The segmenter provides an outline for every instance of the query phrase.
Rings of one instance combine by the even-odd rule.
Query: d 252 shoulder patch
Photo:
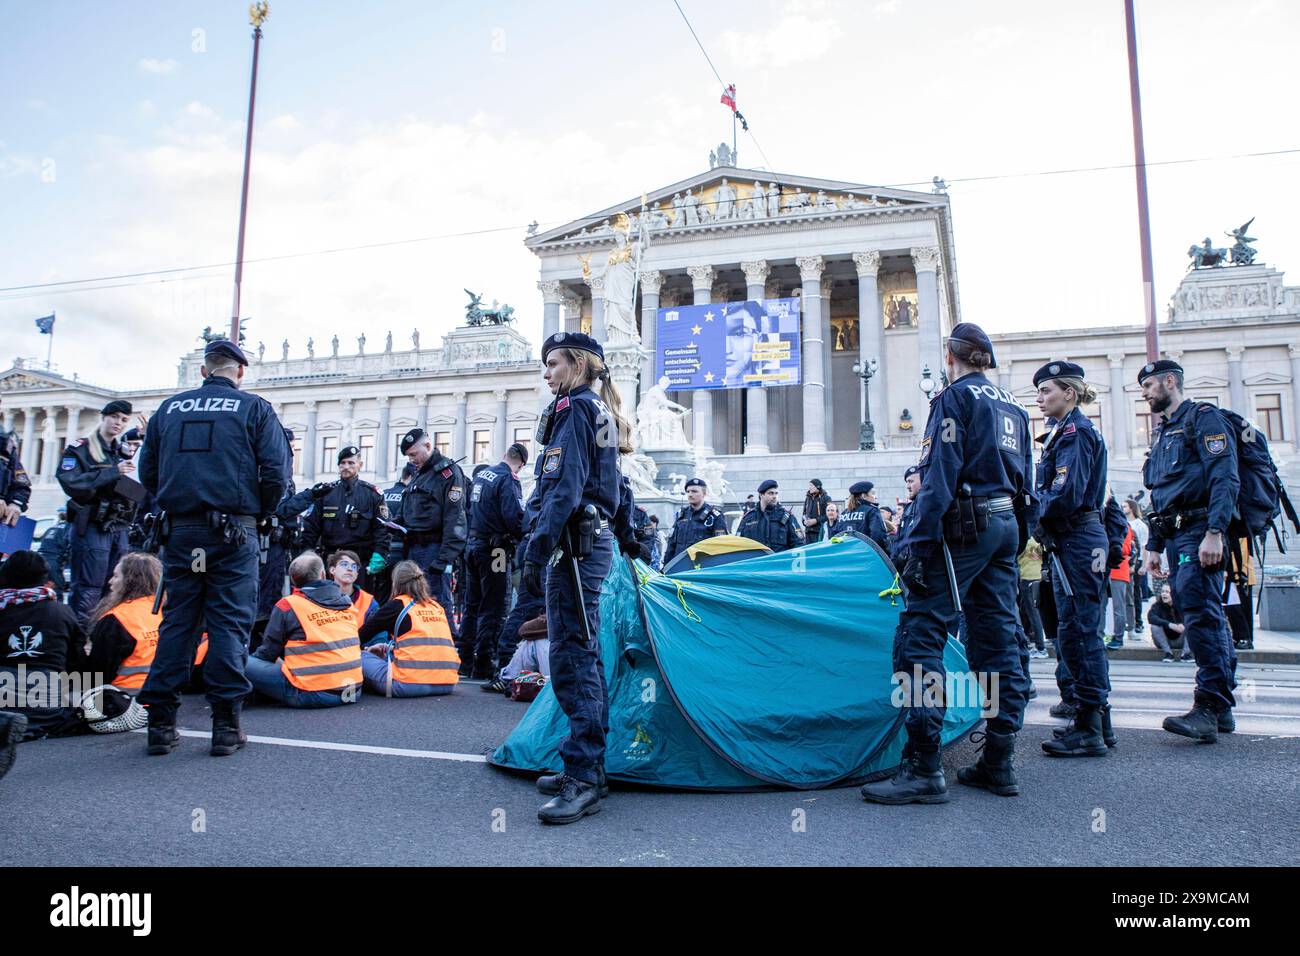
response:
[[[920,448],[920,452],[917,464],[922,465],[926,463],[930,454],[932,443],[932,439],[927,437],[922,440]]]
[[[563,448],[556,446],[548,449],[544,456],[542,470],[543,474],[550,474],[556,472],[559,468],[562,456]]]
[[[1056,473],[1052,483],[1052,490],[1058,490],[1064,487],[1068,474],[1068,466],[1057,466]]]
[[[460,486],[454,486],[449,489],[447,496],[449,501],[455,503],[461,501],[463,496],[463,492]]]
[[[1222,454],[1227,448],[1226,434],[1221,433],[1214,435],[1205,435],[1204,440],[1207,451],[1211,456]]]

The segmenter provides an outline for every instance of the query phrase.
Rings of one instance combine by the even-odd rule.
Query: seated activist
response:
[[[417,563],[408,560],[400,562],[392,571],[392,597],[360,629],[360,639],[366,646],[362,658],[365,685],[373,691],[389,697],[414,697],[450,694],[459,680],[460,661],[444,609],[431,593],[426,576]]]
[[[361,569],[359,556],[355,552],[348,550],[339,550],[330,555],[326,565],[327,572],[340,591],[351,602],[358,629],[379,609],[373,594],[355,585]]]
[[[292,592],[279,600],[273,608],[261,644],[247,662],[246,673],[255,690],[290,707],[317,708],[353,703],[359,698],[363,681],[360,644],[352,602],[342,594],[337,584],[324,578],[325,568],[319,556],[309,551],[292,560],[289,569]]]
[[[65,699],[69,683],[56,678],[85,670],[84,647],[87,638],[71,607],[60,602],[46,562],[36,551],[15,551],[0,568],[0,679],[18,700],[5,702],[6,710],[23,715],[27,721],[8,721],[8,733],[15,736],[22,728],[25,740],[80,733],[84,728],[77,700]],[[90,690],[89,684],[79,690]]]
[[[495,679],[483,685],[483,690],[509,694],[512,682],[522,674],[530,672],[539,673],[549,680],[551,675],[549,660],[550,643],[545,615],[542,614],[525,622],[518,630],[518,645],[511,659],[502,669]]]

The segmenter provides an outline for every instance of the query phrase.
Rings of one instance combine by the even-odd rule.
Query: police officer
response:
[[[854,483],[850,488],[850,496],[846,502],[846,506],[839,519],[841,530],[855,532],[865,535],[877,544],[887,553],[889,548],[889,537],[878,505],[873,497],[874,482],[863,480]]]
[[[619,454],[632,452],[620,394],[608,374],[601,345],[584,333],[556,332],[542,344],[543,375],[554,397],[539,428],[538,445],[546,447],[535,463],[537,518],[525,551],[521,585],[534,596],[542,592],[543,568],[555,560],[545,578],[544,588],[550,645],[551,685],[568,722],[568,734],[559,746],[564,771],[538,779],[538,791],[554,797],[539,809],[539,820],[553,824],[571,823],[598,811],[606,788],[604,772],[605,736],[608,729],[608,699],[598,634],[600,590],[612,564],[615,538],[626,538],[626,528],[613,527],[613,535],[602,527],[620,511],[627,517],[631,509],[620,506]]]
[[[275,604],[284,596],[285,580],[288,570],[289,548],[296,543],[293,539],[299,511],[294,511],[296,490],[292,477],[293,469],[292,444],[295,436],[291,429],[285,428],[286,456],[284,467],[286,484],[280,501],[273,514],[260,529],[262,540],[259,575],[258,602],[255,627],[258,635],[263,631]]]
[[[915,498],[920,489],[920,466],[913,464],[904,471],[904,483],[909,498],[901,504],[901,511],[898,521],[898,528],[890,547],[890,558],[900,568],[903,562],[901,558],[902,550],[900,544],[916,520]]]
[[[895,664],[911,681],[919,667],[923,681],[945,685],[944,649],[957,615],[956,589],[966,621],[968,659],[973,672],[999,675],[997,715],[988,720],[983,754],[975,765],[960,771],[958,781],[1005,796],[1019,793],[1012,765],[1015,734],[1020,728],[1029,686],[1022,671],[1016,636],[1018,581],[1016,554],[1027,534],[1026,518],[1017,514],[1017,498],[1023,512],[1033,476],[1027,414],[1011,393],[992,384],[983,373],[996,365],[991,342],[978,326],[963,322],[953,328],[944,353],[949,385],[933,399],[919,458],[921,485],[912,505],[916,517],[899,543],[906,560],[901,576],[908,594],[895,637]],[[902,764],[892,779],[863,786],[862,797],[879,803],[941,803],[949,800],[939,752],[945,708],[926,705],[922,687],[911,687],[906,723],[908,739]]]
[[[68,588],[65,578],[65,570],[70,562],[70,530],[66,516],[66,508],[58,511],[56,524],[49,528],[41,538],[38,550],[47,563],[52,581],[62,602]]]
[[[432,593],[447,610],[453,633],[458,636],[460,630],[452,620],[450,585],[453,566],[464,551],[468,531],[465,504],[465,477],[458,465],[434,448],[426,433],[421,428],[414,428],[404,435],[399,446],[416,471],[402,498],[402,525],[407,528],[403,549],[403,559],[416,561],[425,572]]]
[[[679,554],[706,538],[728,534],[725,519],[718,509],[705,503],[707,484],[702,478],[692,477],[684,485],[688,503],[679,512],[669,535],[667,549],[663,562],[665,566]]]
[[[390,543],[385,566],[373,579],[375,599],[382,605],[387,600],[391,592],[391,578],[392,568],[401,560],[404,546],[404,535],[395,530],[390,536]],[[397,480],[388,488],[383,490],[384,503],[391,523],[402,527],[402,502],[406,489],[416,472],[415,466],[408,462],[403,467]]]
[[[1144,365],[1137,377],[1150,410],[1162,416],[1144,470],[1144,484],[1150,490],[1153,513],[1148,516],[1151,531],[1142,561],[1147,574],[1159,570],[1159,553],[1172,544],[1170,564],[1175,599],[1197,667],[1193,707],[1186,715],[1165,718],[1164,730],[1205,742],[1216,742],[1218,733],[1236,729],[1233,717],[1236,657],[1223,609],[1225,533],[1235,513],[1240,486],[1237,458],[1238,437],[1215,405],[1187,399],[1183,391],[1183,368],[1176,362],[1166,359]]]
[[[227,340],[215,340],[205,347],[201,386],[164,400],[147,429],[140,470],[141,480],[166,513],[163,582],[167,594],[154,662],[138,699],[149,707],[148,754],[167,755],[180,741],[175,725],[181,690],[188,681],[203,622],[209,637],[203,675],[213,713],[212,756],[231,755],[246,742],[238,721],[242,699],[253,689],[244,672],[249,638],[257,606],[258,572],[257,523],[279,505],[288,479],[285,466],[289,453],[282,427],[267,400],[239,389],[248,360],[237,345]]]
[[[134,501],[118,491],[139,488],[138,482],[118,483],[136,472],[136,465],[123,452],[119,438],[129,422],[133,407],[126,400],[114,400],[103,407],[100,426],[88,437],[79,439],[64,450],[57,478],[70,500],[68,507],[71,527],[72,592],[70,605],[84,625],[100,597],[119,559],[129,551],[129,531],[136,511]]]
[[[1043,547],[1059,621],[1057,637],[1067,679],[1072,681],[1076,711],[1071,725],[1058,737],[1041,743],[1048,755],[1064,757],[1103,756],[1107,753],[1103,724],[1109,725],[1109,667],[1099,628],[1108,582],[1105,558],[1110,548],[1102,518],[1107,470],[1107,452],[1104,439],[1080,407],[1095,401],[1096,393],[1086,382],[1084,368],[1072,362],[1052,361],[1037,370],[1033,379],[1040,411],[1055,424],[1040,440],[1043,446],[1037,474],[1038,522],[1033,535]]]
[[[736,530],[737,535],[755,540],[767,546],[774,552],[779,552],[800,546],[805,542],[794,517],[779,503],[779,489],[776,480],[767,479],[758,486],[759,499],[757,507],[743,514]]]
[[[0,424],[0,523],[10,526],[16,525],[19,517],[26,511],[31,492],[31,484],[30,479],[20,459],[20,443],[16,434],[11,431],[6,431]]]
[[[479,472],[471,486],[469,505],[469,535],[466,554],[469,581],[465,623],[462,627],[460,647],[461,673],[474,678],[490,679],[496,675],[498,642],[502,624],[507,612],[511,564],[515,549],[523,536],[523,502],[518,473],[528,462],[528,451],[522,444],[514,443],[508,449],[500,462]]]
[[[303,520],[303,542],[306,548],[317,549],[325,556],[339,550],[350,550],[357,554],[361,563],[361,573],[355,586],[370,590],[370,578],[386,565],[391,534],[384,522],[389,518],[382,493],[375,485],[358,478],[363,464],[359,448],[351,444],[342,448],[337,457],[339,480],[331,483],[319,483],[312,488],[314,506]]]

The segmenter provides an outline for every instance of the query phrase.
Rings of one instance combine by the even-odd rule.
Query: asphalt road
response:
[[[1116,661],[1111,672],[1119,745],[1106,759],[1055,760],[1040,754],[1038,744],[1057,723],[1046,712],[1055,699],[1048,666],[1034,662],[1042,697],[1032,703],[1016,756],[1023,795],[1004,799],[955,784],[956,769],[973,759],[974,745],[964,741],[944,756],[954,800],[942,806],[885,807],[865,804],[852,788],[807,793],[687,794],[617,787],[598,814],[568,827],[543,828],[534,815],[540,800],[529,778],[491,768],[481,759],[508,733],[525,708],[466,683],[450,698],[388,701],[371,697],[341,710],[304,712],[260,705],[247,708],[243,724],[255,741],[234,757],[215,759],[206,754],[207,712],[201,698],[188,698],[180,722],[191,730],[171,757],[147,758],[142,734],[74,738],[21,745],[14,770],[0,784],[0,865],[432,865],[465,864],[736,865],[903,864],[1097,865],[1293,864],[1299,855],[1300,667],[1244,667],[1238,733],[1203,746],[1158,730],[1162,716],[1188,709],[1193,669],[1187,665]]]

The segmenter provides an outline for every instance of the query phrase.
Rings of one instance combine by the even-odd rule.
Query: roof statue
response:
[[[479,327],[487,325],[505,325],[512,324],[514,320],[514,308],[506,304],[498,304],[495,299],[491,308],[482,307],[483,296],[466,289],[466,294],[470,297],[470,301],[466,306],[466,325],[472,327]]]
[[[1254,220],[1254,216],[1247,223],[1225,234],[1235,240],[1234,245],[1230,248],[1232,265],[1252,265],[1258,252],[1248,243],[1255,241],[1254,237],[1249,237],[1247,233]]]
[[[1187,252],[1192,261],[1190,269],[1208,268],[1226,265],[1254,265],[1257,250],[1250,243],[1257,240],[1247,234],[1254,220],[1253,218],[1236,229],[1224,233],[1235,241],[1231,248],[1217,247],[1213,245],[1211,238],[1206,237],[1200,246],[1194,245]]]

